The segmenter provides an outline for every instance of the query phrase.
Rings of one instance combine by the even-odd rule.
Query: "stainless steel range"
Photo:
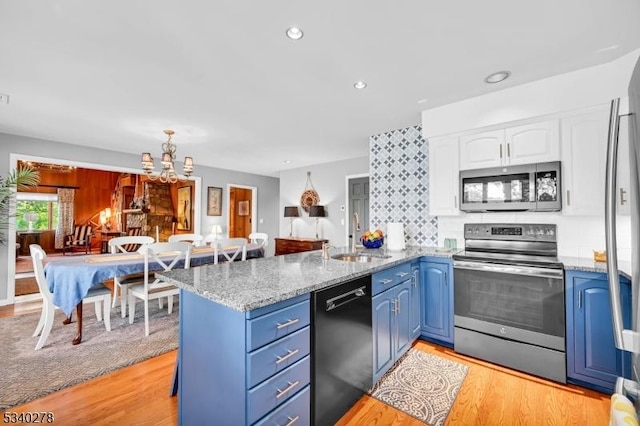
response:
[[[465,224],[465,251],[453,256],[454,262],[454,286],[455,320],[454,347],[457,352],[560,382],[566,383],[564,282],[563,265],[557,260],[557,225],[541,224]]]

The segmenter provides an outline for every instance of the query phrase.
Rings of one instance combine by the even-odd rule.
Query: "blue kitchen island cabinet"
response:
[[[565,274],[566,289],[567,371],[568,381],[603,392],[612,394],[617,376],[631,377],[631,358],[629,353],[615,349],[610,304],[610,296],[606,274],[602,273],[573,270],[567,270]],[[630,328],[631,306],[631,288],[629,280],[621,276],[620,278],[624,328]]]
[[[373,274],[372,279],[372,309],[373,349],[373,371],[374,375],[373,382],[377,382],[384,374],[411,346],[414,340],[412,336],[411,313],[412,279],[410,262]]]
[[[453,346],[454,329],[453,286],[452,260],[448,259],[427,257],[421,260],[421,272],[420,276],[422,309],[421,310],[421,338],[448,346]]]
[[[304,295],[246,312],[241,312],[206,299],[191,292],[182,290],[180,295],[179,406],[179,425],[229,425],[286,424],[295,418],[300,425],[311,424],[310,401],[310,307],[309,294]]]

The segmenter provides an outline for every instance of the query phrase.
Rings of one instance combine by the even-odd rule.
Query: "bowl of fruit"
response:
[[[384,234],[382,230],[377,229],[373,231],[368,230],[364,233],[361,238],[361,242],[364,247],[373,249],[378,248],[382,246],[384,242]]]

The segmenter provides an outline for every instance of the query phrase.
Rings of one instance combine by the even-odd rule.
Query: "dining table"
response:
[[[144,273],[144,256],[136,251],[129,253],[103,254],[75,256],[67,256],[63,258],[50,258],[44,268],[47,284],[53,296],[53,303],[64,312],[67,317],[63,323],[70,323],[73,310],[76,309],[77,325],[77,333],[71,343],[75,345],[82,341],[82,301],[92,287],[103,286],[104,282],[115,277]],[[190,260],[190,267],[194,267],[214,263],[214,249],[208,245],[200,247],[193,247]],[[264,257],[264,248],[259,244],[247,243],[247,259]],[[149,271],[160,271],[164,268],[154,261],[149,260]],[[223,247],[223,251],[232,254],[236,251],[237,247]],[[218,252],[218,262],[223,262],[227,260],[222,252]],[[181,269],[185,265],[183,260],[173,267]]]

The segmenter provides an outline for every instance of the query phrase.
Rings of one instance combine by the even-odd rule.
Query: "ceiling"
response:
[[[403,1],[360,0],[311,2],[296,0],[248,1],[163,0],[90,2],[82,0],[0,0],[0,94],[9,95],[9,105],[0,105],[0,132],[131,153],[151,152],[158,165],[165,128],[174,129],[178,162],[186,155],[194,156],[196,172],[199,164],[275,177],[283,170],[368,155],[368,136],[420,123],[421,110],[615,59],[640,47],[640,0],[541,0],[526,2],[509,0]],[[491,72],[510,69],[512,78],[491,86],[482,81]],[[305,31],[302,40],[293,41],[284,36],[287,28],[294,25]],[[369,86],[359,91],[352,86],[359,79]]]

